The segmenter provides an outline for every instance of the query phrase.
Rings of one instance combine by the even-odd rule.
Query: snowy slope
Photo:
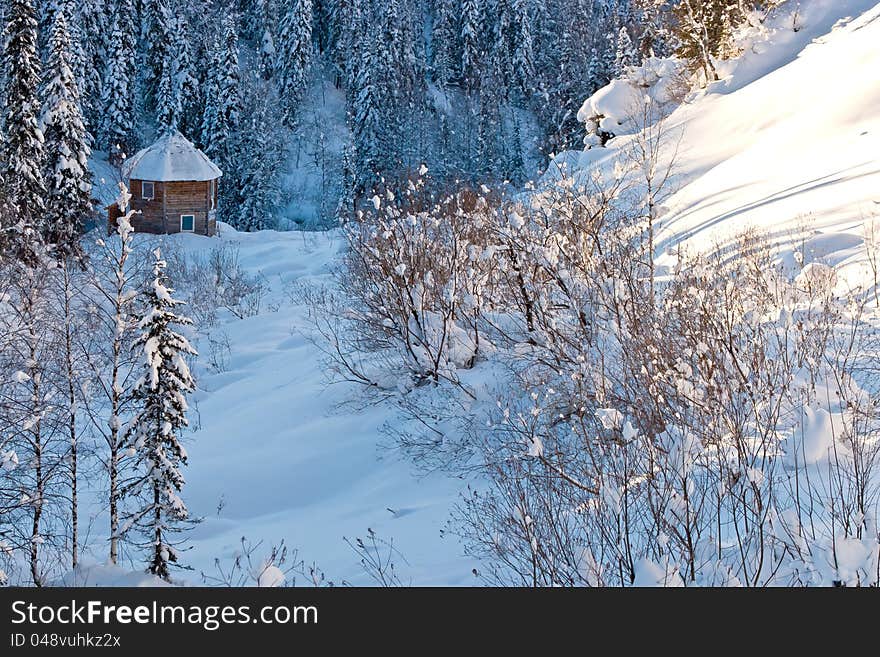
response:
[[[380,407],[361,412],[337,407],[357,393],[347,384],[328,387],[319,352],[298,330],[307,330],[307,308],[290,304],[283,294],[283,282],[326,277],[340,245],[334,232],[313,234],[266,232],[246,234],[225,230],[221,238],[239,243],[244,266],[266,275],[279,311],[225,324],[231,347],[230,371],[201,379],[202,391],[196,399],[202,426],[190,448],[192,466],[188,473],[188,500],[195,512],[209,516],[193,535],[196,549],[190,562],[210,569],[214,556],[227,556],[238,547],[241,535],[270,542],[284,539],[308,561],[316,560],[330,577],[363,581],[355,556],[341,538],[364,536],[368,527],[393,540],[414,568],[398,563],[404,574],[420,584],[458,584],[472,580],[471,565],[458,558],[459,548],[452,540],[441,540],[440,531],[462,483],[441,477],[417,480],[406,463],[388,460],[389,455],[378,450],[379,430],[391,411]],[[219,515],[214,511],[222,496],[225,504]]]
[[[201,366],[192,419],[199,429],[188,437],[189,462],[185,497],[193,513],[206,519],[190,535],[192,547],[183,560],[198,571],[214,572],[213,559],[230,560],[240,547],[240,536],[264,543],[265,552],[282,538],[308,562],[316,561],[330,578],[368,584],[343,536],[363,536],[369,526],[395,542],[410,563],[396,562],[404,578],[422,584],[472,584],[471,564],[453,538],[441,539],[440,532],[463,483],[439,475],[417,480],[407,465],[379,448],[382,424],[393,417],[389,406],[372,406],[362,410],[341,405],[357,393],[348,385],[327,386],[319,351],[303,337],[309,311],[287,298],[285,286],[295,280],[325,281],[341,247],[337,233],[238,233],[226,228],[217,239],[184,234],[160,239],[171,249],[207,254],[221,239],[238,244],[242,265],[251,273],[262,273],[271,289],[261,314],[243,320],[223,315],[213,337],[228,337],[230,352],[227,370],[216,374]],[[819,259],[861,273],[863,223],[880,213],[880,4],[873,0],[803,0],[797,30],[785,11],[767,25],[764,34],[750,34],[744,56],[719,68],[725,79],[693,95],[668,118],[667,127],[677,142],[675,192],[666,200],[658,240],[658,266],[672,266],[678,245],[694,250],[722,245],[750,226],[765,232],[785,254],[806,238],[809,259]],[[561,155],[559,159],[584,172],[596,164],[610,170],[630,138],[620,137],[603,149]],[[203,339],[198,346],[205,355],[210,347]]]
[[[241,549],[241,537],[262,545],[253,557],[260,562],[282,541],[308,564],[315,562],[332,581],[369,584],[357,557],[342,538],[366,537],[368,527],[395,544],[405,559],[394,561],[402,581],[425,585],[471,584],[473,564],[460,556],[461,549],[453,539],[441,539],[441,530],[464,483],[439,476],[420,479],[413,476],[411,467],[378,447],[382,424],[391,417],[391,407],[360,408],[339,406],[357,396],[357,388],[341,384],[328,386],[320,351],[303,336],[308,330],[308,309],[294,303],[287,292],[292,282],[327,280],[341,244],[337,232],[277,232],[239,233],[222,223],[219,237],[210,238],[196,235],[135,236],[142,246],[160,245],[166,257],[205,257],[223,241],[238,246],[240,264],[251,275],[260,276],[269,289],[258,315],[241,319],[223,309],[209,336],[230,346],[222,372],[210,366],[211,345],[207,335],[195,342],[200,354],[195,372],[199,389],[191,401],[190,421],[195,430],[184,437],[190,465],[186,467],[184,496],[192,516],[204,518],[186,537],[191,548],[181,559],[196,572],[178,574],[182,581],[201,584],[200,572],[216,576],[214,561],[218,557],[227,569]],[[106,526],[99,490],[94,490],[90,516],[96,512],[90,555],[100,561],[106,549],[101,530]],[[137,580],[104,565],[86,569],[77,579],[106,585]],[[121,565],[139,571],[138,563],[125,560]],[[176,285],[182,297],[185,281]]]
[[[806,236],[808,253],[803,255],[837,264],[858,256],[864,220],[880,215],[880,44],[880,5],[874,0],[810,0],[801,2],[797,20],[789,13],[795,3],[788,3],[765,27],[765,33],[746,34],[744,54],[738,60],[723,63],[718,72],[725,78],[689,98],[665,121],[670,144],[665,153],[667,162],[675,152],[673,194],[666,200],[658,240],[657,264],[661,267],[671,265],[678,246],[694,251],[721,246],[747,228],[758,229],[783,249]],[[577,170],[597,165],[608,168],[626,147],[629,136],[610,141],[608,147],[565,157]]]

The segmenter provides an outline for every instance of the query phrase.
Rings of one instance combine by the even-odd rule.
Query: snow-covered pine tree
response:
[[[69,26],[73,43],[78,44],[78,50],[75,57],[74,66],[75,77],[80,87],[80,96],[83,113],[88,126],[94,130],[100,123],[102,75],[106,67],[104,61],[106,56],[104,38],[108,28],[108,19],[103,0],[80,0],[76,8],[75,14]]]
[[[313,36],[317,52],[322,55],[327,52],[331,45],[331,41],[334,31],[334,27],[336,7],[338,0],[313,0]]]
[[[587,97],[608,83],[609,79],[606,72],[604,59],[597,48],[593,47],[590,51],[586,80]]]
[[[169,75],[167,62],[175,57],[174,46],[174,23],[175,17],[168,0],[144,0],[141,12],[143,19],[143,40],[145,44],[142,61],[138,65],[146,73],[143,83],[147,108],[156,108],[156,116],[162,116],[164,112],[168,112],[167,102],[163,99],[163,93],[167,94],[169,89],[173,89],[173,82],[162,79]]]
[[[0,141],[0,197],[5,200],[14,225],[0,226],[0,238],[12,245],[20,253],[27,251],[35,238],[34,231],[42,219],[45,206],[45,185],[42,172],[43,156],[43,136],[38,123],[39,101],[40,63],[37,51],[37,20],[33,0],[10,0],[7,10],[6,37],[3,50],[2,67],[5,74],[3,82],[3,95],[5,103]]]
[[[358,48],[368,39],[369,35],[365,33],[365,16],[361,0],[342,0],[335,12],[337,33],[334,48],[334,61],[338,72],[338,77],[346,93],[346,99],[349,109],[353,108],[356,96],[357,80],[360,73],[361,57]]]
[[[241,88],[237,20],[233,14],[225,18],[223,24],[223,41],[213,49],[205,98],[205,104],[201,130],[201,140],[205,153],[215,161],[225,173],[227,181],[235,180],[241,162],[237,162],[235,152],[241,114],[242,93]],[[229,182],[220,186],[220,212],[231,222],[231,216],[224,213],[232,213],[237,205],[240,197],[235,185]]]
[[[185,135],[191,135],[197,133],[198,125],[196,108],[200,107],[200,88],[196,77],[189,26],[185,13],[178,10],[173,20],[174,34],[173,47],[176,53],[174,64],[173,90],[179,107],[178,127]]]
[[[491,12],[486,11],[486,24],[490,23],[492,17],[494,17],[493,36],[493,45],[490,50],[494,63],[493,68],[495,73],[503,80],[511,80],[513,75],[513,67],[512,60],[514,51],[516,47],[517,31],[517,21],[514,13],[513,0],[496,0]]]
[[[155,98],[158,124],[162,132],[178,130],[188,134],[195,130],[194,119],[194,109],[198,103],[199,86],[196,81],[192,59],[187,20],[183,12],[165,7],[164,0],[159,0],[156,6],[157,16],[161,16],[152,34],[157,38],[164,33],[164,42],[162,47],[155,50],[164,57],[159,72],[158,85]]]
[[[466,90],[472,90],[479,84],[479,71],[482,58],[481,37],[483,26],[483,20],[482,3],[478,0],[462,0],[461,9],[461,46],[460,77]]]
[[[134,107],[134,47],[135,43],[131,25],[128,23],[131,12],[131,0],[119,0],[113,19],[108,48],[108,62],[103,84],[102,102],[104,113],[100,131],[99,144],[108,151],[111,163],[120,163],[125,156],[131,154],[137,143],[133,133],[135,124]]]
[[[295,126],[299,110],[308,82],[309,71],[312,55],[312,0],[295,0],[281,17],[279,41],[277,51],[276,68],[278,75],[278,84],[284,124],[291,128]]]
[[[260,42],[259,61],[259,65],[260,73],[264,80],[268,80],[272,78],[275,72],[277,55],[273,33],[270,27],[266,25]]]
[[[331,49],[331,59],[337,71],[336,80],[336,87],[344,87],[347,101],[351,104],[354,82],[357,77],[357,69],[358,57],[353,55],[356,53],[355,46],[361,37],[360,30],[362,17],[360,0],[339,0],[334,5],[332,12]]]
[[[237,191],[236,202],[226,208],[224,216],[239,230],[254,231],[276,227],[276,218],[280,196],[279,172],[283,170],[283,135],[278,114],[280,110],[272,101],[274,90],[271,84],[254,77],[245,82],[246,102],[243,113],[248,119],[239,132],[235,146],[236,150],[234,156],[236,163],[232,173],[233,184]]]
[[[182,112],[181,99],[177,92],[176,75],[176,56],[170,52],[166,52],[161,69],[156,95],[156,119],[161,133],[167,133],[178,129]]]
[[[459,59],[457,46],[459,34],[458,23],[458,13],[456,3],[452,0],[435,0],[432,30],[432,51],[431,72],[433,81],[441,87],[445,87],[456,75],[456,63]]]
[[[142,374],[133,391],[136,412],[125,433],[126,444],[134,456],[137,473],[123,485],[125,494],[136,506],[126,517],[123,532],[137,531],[144,537],[140,544],[146,551],[148,572],[170,582],[170,566],[178,561],[178,553],[170,537],[181,530],[181,523],[189,518],[189,514],[181,495],[185,480],[180,468],[186,464],[187,454],[180,441],[180,434],[188,425],[186,396],[195,389],[195,383],[185,358],[196,353],[186,337],[174,330],[174,326],[191,326],[192,320],[174,311],[185,302],[173,298],[166,271],[166,263],[156,249],[152,281],[145,292],[146,311],[139,323],[141,334],[134,344],[142,350],[143,361]]]
[[[514,22],[514,41],[511,56],[511,66],[514,84],[522,96],[527,99],[531,96],[534,88],[534,54],[533,47],[534,43],[533,34],[534,14],[530,0],[513,0],[511,5]]]
[[[62,260],[82,255],[79,239],[85,222],[92,213],[91,194],[91,176],[88,166],[90,150],[81,110],[79,88],[70,63],[72,49],[64,11],[55,12],[55,19],[42,94],[44,101],[40,124],[45,140],[44,178],[48,189],[46,208],[41,227],[45,241],[54,247],[55,255]]]
[[[503,154],[504,145],[502,136],[503,128],[499,100],[502,96],[500,80],[488,70],[483,76],[477,99],[476,114],[477,131],[476,138],[476,150],[474,154],[474,170],[478,175],[478,179],[487,179],[497,174],[497,166]]]
[[[356,51],[359,55],[357,68],[358,76],[354,84],[352,105],[349,109],[349,118],[353,147],[355,198],[360,198],[364,192],[372,188],[376,181],[376,174],[382,156],[381,139],[382,120],[379,107],[380,95],[377,85],[377,72],[375,43],[376,37],[370,33],[363,33]]]
[[[218,131],[218,118],[222,99],[220,95],[220,87],[221,79],[224,73],[221,69],[221,63],[223,54],[219,38],[215,35],[208,49],[208,60],[203,89],[204,102],[199,130],[195,140],[197,146],[212,158],[218,161],[214,139]]]
[[[631,38],[626,26],[621,26],[618,32],[616,43],[615,59],[612,73],[614,77],[619,77],[625,73],[627,69],[635,64],[637,60],[637,54]]]

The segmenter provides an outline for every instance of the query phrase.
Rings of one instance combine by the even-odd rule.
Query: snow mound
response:
[[[198,149],[177,130],[166,134],[152,145],[138,152],[123,165],[123,174],[126,179],[132,179],[162,182],[175,181],[208,181],[218,179],[224,174],[202,151]]]
[[[92,563],[77,567],[64,575],[58,580],[52,583],[52,586],[61,587],[167,587],[172,585],[153,575],[144,572],[132,571],[122,567],[109,564],[102,564]]]
[[[633,134],[641,125],[640,117],[644,116],[646,103],[661,108],[674,101],[681,86],[682,63],[675,59],[648,58],[641,66],[630,68],[625,78],[613,80],[586,100],[578,112],[577,119],[586,125],[587,136],[585,142],[587,148],[602,145],[602,132],[611,137],[623,134]]]
[[[645,97],[658,104],[670,100],[653,132],[663,132],[656,170],[674,173],[664,191],[655,245],[657,271],[672,271],[681,254],[696,254],[730,246],[747,230],[763,236],[783,262],[797,259],[799,268],[816,261],[836,267],[838,284],[865,285],[860,269],[865,269],[864,228],[880,215],[880,80],[876,73],[880,64],[880,4],[875,0],[805,0],[796,5],[785,5],[759,28],[749,29],[740,58],[717,63],[721,80],[676,98],[676,73],[648,61],[646,71],[635,71],[602,89],[584,103],[579,115],[589,131],[587,147],[605,143],[606,147],[558,154],[544,181],[552,183],[562,172],[587,182],[598,171],[608,176],[632,153],[637,126],[628,120],[634,108],[644,107]],[[834,281],[812,267],[799,282],[817,284]]]

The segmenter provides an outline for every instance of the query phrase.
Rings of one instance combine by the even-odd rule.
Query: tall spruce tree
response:
[[[531,97],[534,84],[534,72],[533,30],[534,14],[529,0],[512,0],[514,41],[511,53],[511,70],[517,91],[525,98]]]
[[[616,47],[614,64],[612,72],[615,78],[623,75],[629,67],[633,66],[637,60],[637,54],[631,38],[626,26],[621,26],[618,32],[616,40]]]
[[[432,30],[432,51],[431,70],[432,78],[440,87],[445,87],[456,75],[456,67],[459,37],[457,8],[453,0],[435,0]]]
[[[368,31],[361,35],[357,49],[358,55],[357,78],[354,84],[353,102],[349,110],[349,120],[353,143],[354,177],[354,198],[359,198],[376,183],[376,174],[381,165],[382,151],[381,138],[382,120],[380,110],[380,93],[378,87],[376,59],[376,37]]]
[[[8,207],[6,211],[12,218],[9,224],[0,227],[0,239],[4,238],[17,249],[28,249],[44,213],[46,191],[43,175],[44,139],[38,123],[39,103],[40,63],[37,51],[37,20],[33,0],[9,0],[2,64],[5,74],[3,96],[5,100],[2,141],[0,145],[0,195]]]
[[[477,86],[479,79],[479,73],[482,56],[481,37],[483,26],[482,3],[478,0],[462,0],[461,11],[462,15],[460,75],[464,86],[467,90],[472,90]]]
[[[80,96],[82,108],[87,125],[93,130],[100,124],[102,76],[105,70],[106,46],[103,38],[108,29],[108,17],[103,0],[80,0],[76,7],[75,15],[71,20],[69,26],[73,43],[79,45],[74,61],[74,73],[80,88]]]
[[[201,140],[205,153],[215,161],[224,172],[226,184],[220,186],[220,211],[229,221],[233,220],[225,214],[233,211],[239,200],[237,185],[231,181],[236,180],[236,171],[243,162],[238,162],[235,152],[241,115],[242,94],[239,64],[239,53],[237,21],[233,14],[224,18],[222,42],[215,45],[211,59],[201,130]]]
[[[81,109],[79,89],[71,65],[72,47],[64,11],[56,12],[43,90],[44,102],[40,125],[45,138],[45,152],[44,173],[48,194],[42,230],[45,240],[54,246],[57,256],[62,259],[82,255],[79,240],[85,222],[92,214],[91,193],[91,176],[88,166],[90,151]]]
[[[134,67],[133,63],[135,48],[134,36],[131,32],[132,27],[128,21],[131,11],[131,0],[121,0],[114,15],[108,47],[108,64],[103,83],[102,102],[104,114],[101,126],[99,144],[108,151],[111,163],[119,163],[126,155],[130,155],[136,145],[134,133],[135,119],[135,107],[134,96],[135,92]]]
[[[312,0],[295,0],[283,15],[281,21],[276,63],[280,99],[284,124],[291,128],[295,127],[301,103],[308,83],[309,68],[312,56],[312,31],[313,9]]]
[[[188,136],[194,137],[198,130],[198,122],[196,109],[199,105],[200,88],[195,71],[195,63],[193,59],[193,44],[191,38],[189,23],[184,12],[179,9],[173,21],[174,31],[173,49],[176,53],[173,70],[174,71],[173,88],[179,110],[177,126],[182,132]]]
[[[178,561],[178,553],[171,536],[180,531],[182,522],[190,516],[181,495],[185,480],[180,468],[187,462],[186,452],[180,442],[180,434],[188,425],[186,396],[196,388],[185,357],[197,354],[186,338],[173,327],[192,325],[191,320],[175,311],[183,302],[173,298],[166,271],[166,265],[158,248],[154,253],[153,279],[145,293],[146,311],[138,323],[141,334],[134,344],[142,350],[143,372],[132,393],[137,410],[126,431],[125,438],[129,451],[134,453],[136,474],[123,485],[126,497],[135,501],[124,523],[127,533],[133,530],[141,534],[147,558],[147,572],[170,581],[170,566]]]

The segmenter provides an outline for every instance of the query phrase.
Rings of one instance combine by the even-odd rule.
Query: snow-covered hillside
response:
[[[185,494],[192,516],[205,519],[186,537],[191,548],[182,560],[196,572],[179,574],[179,580],[201,584],[201,573],[216,577],[215,558],[227,569],[242,550],[241,537],[258,546],[252,556],[259,563],[282,543],[308,564],[315,563],[333,582],[371,583],[344,537],[354,540],[372,529],[384,540],[391,540],[401,556],[395,557],[395,569],[403,581],[426,585],[471,584],[473,564],[460,556],[461,549],[453,540],[441,540],[441,530],[463,482],[442,476],[415,478],[408,464],[379,449],[382,424],[391,417],[389,408],[343,406],[357,394],[351,385],[329,385],[320,351],[306,339],[309,309],[291,300],[290,289],[294,283],[320,283],[327,279],[341,243],[337,232],[276,232],[240,233],[223,224],[219,236],[212,238],[194,235],[138,236],[143,245],[159,246],[170,260],[203,258],[219,247],[237,248],[240,267],[260,280],[265,290],[259,314],[243,319],[221,309],[215,327],[202,327],[196,345],[201,354],[196,371],[198,390],[192,401],[191,424],[195,430],[184,438],[190,464],[185,470]],[[87,565],[75,578],[69,574],[65,581],[88,585],[148,582],[111,568]],[[88,514],[99,513],[96,528],[105,526],[101,500],[96,498]],[[95,539],[93,549],[103,553],[104,541]],[[186,281],[176,286],[183,293]]]
[[[309,309],[288,294],[291,282],[328,282],[342,242],[337,233],[237,232],[225,227],[218,239],[181,234],[162,239],[170,250],[192,254],[207,253],[221,241],[236,244],[243,268],[263,279],[269,290],[259,315],[242,319],[222,314],[210,337],[229,348],[220,372],[200,365],[193,417],[197,431],[187,436],[190,458],[185,495],[192,514],[206,518],[189,536],[193,549],[184,556],[185,563],[212,574],[215,558],[230,560],[240,548],[240,537],[263,542],[263,551],[282,540],[308,562],[315,561],[331,578],[368,583],[344,537],[363,536],[369,527],[395,542],[409,563],[396,563],[404,579],[418,585],[471,583],[473,565],[453,538],[441,538],[441,530],[464,482],[439,474],[418,480],[409,465],[381,448],[383,423],[394,418],[391,405],[345,405],[357,394],[352,384],[327,385],[321,351],[306,339]],[[690,95],[664,122],[671,139],[663,157],[674,160],[673,193],[664,200],[657,240],[657,266],[662,270],[674,266],[680,248],[696,251],[725,245],[748,227],[756,228],[779,246],[783,260],[800,251],[804,258],[847,268],[841,282],[865,282],[864,228],[880,212],[880,4],[872,0],[804,0],[795,19],[784,9],[768,24],[745,35],[743,56],[718,68],[724,79]],[[617,137],[608,147],[558,155],[556,161],[577,174],[598,166],[611,170],[632,137]],[[204,357],[216,348],[206,336],[198,345]]]
[[[748,29],[743,36],[745,51],[739,59],[724,63],[718,70],[723,79],[692,95],[666,119],[664,129],[669,139],[663,159],[673,161],[674,178],[660,218],[657,263],[660,267],[673,265],[679,245],[693,252],[721,246],[747,228],[755,228],[781,247],[800,243],[806,260],[817,259],[834,265],[858,263],[864,223],[880,215],[880,47],[880,4],[872,0],[814,0],[784,5],[761,30]],[[607,149],[597,148],[578,154],[567,153],[558,158],[577,170],[597,165],[609,167],[631,141],[629,136],[610,141]]]

